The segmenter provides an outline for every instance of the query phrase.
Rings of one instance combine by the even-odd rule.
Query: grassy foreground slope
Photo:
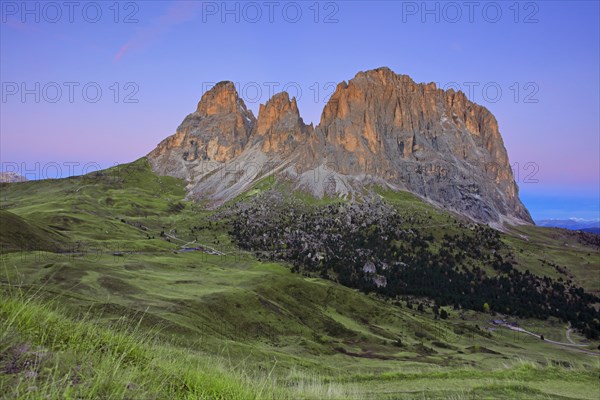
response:
[[[2,226],[9,211],[28,232],[41,230],[49,235],[31,235],[25,244],[13,235],[0,235],[3,250],[1,265],[0,391],[7,398],[222,398],[289,399],[362,398],[515,398],[532,399],[597,398],[598,358],[590,354],[599,343],[585,342],[558,320],[520,320],[520,325],[559,342],[575,341],[584,347],[557,346],[522,333],[502,329],[488,330],[490,315],[447,308],[448,320],[434,319],[430,305],[423,299],[382,300],[316,277],[292,274],[287,265],[276,262],[262,262],[232,245],[225,226],[208,218],[213,214],[185,201],[184,181],[153,175],[144,159],[131,164],[81,177],[53,181],[29,182],[1,186]],[[597,272],[597,251],[580,243],[576,237],[531,240],[538,230],[528,227],[529,239],[507,234],[504,238],[525,267],[556,274],[556,268],[531,260],[537,246],[563,246],[569,273],[593,290],[585,274]],[[429,223],[432,234],[458,228],[450,215],[431,207],[408,194],[383,192],[382,196]],[[198,251],[181,251],[182,246],[220,250],[221,255]],[[52,239],[53,252],[39,237]],[[277,185],[261,183],[254,192]]]

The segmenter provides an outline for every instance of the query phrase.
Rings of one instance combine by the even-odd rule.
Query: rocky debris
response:
[[[156,173],[183,178],[189,181],[189,198],[209,200],[209,204],[217,206],[249,189],[257,181],[271,175],[291,181],[295,188],[306,190],[319,198],[325,195],[360,196],[369,185],[378,184],[397,190],[408,190],[436,205],[456,212],[478,221],[500,226],[506,222],[515,224],[532,223],[530,215],[518,198],[518,191],[496,120],[487,109],[469,101],[462,92],[439,90],[432,84],[417,84],[409,76],[396,74],[386,67],[357,73],[351,81],[339,84],[324,109],[318,126],[306,125],[300,116],[295,98],[289,99],[288,93],[278,93],[259,109],[258,121],[246,108],[231,82],[221,82],[203,96],[196,111],[187,117],[174,135],[164,140],[148,156]]]
[[[362,273],[368,276],[376,285],[385,286],[386,281],[376,273],[389,270],[390,265],[377,258],[377,251],[371,248],[369,243],[355,239],[367,231],[376,235],[379,244],[386,245],[393,239],[412,237],[413,233],[407,228],[402,226],[406,221],[394,208],[376,196],[366,196],[361,203],[351,202],[331,204],[315,210],[304,206],[300,200],[283,196],[275,190],[269,190],[248,201],[239,202],[225,208],[212,217],[217,220],[233,220],[230,234],[234,236],[241,247],[250,250],[257,251],[257,256],[262,259],[286,259],[295,263],[311,265],[316,268],[322,265],[328,265],[339,257],[344,257],[345,261],[360,264]],[[398,261],[393,265],[400,265]]]

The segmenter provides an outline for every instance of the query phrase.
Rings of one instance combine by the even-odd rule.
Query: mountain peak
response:
[[[265,105],[261,104],[259,114],[259,120],[261,117],[261,113],[265,113],[278,114],[289,112],[296,114],[298,117],[300,116],[295,97],[293,97],[291,101],[287,92],[283,91],[276,94],[267,101]]]
[[[276,94],[263,105],[261,104],[255,131],[256,141],[263,140],[262,150],[267,153],[276,152],[282,153],[286,155],[298,145],[302,140],[306,140],[309,132],[311,128],[305,125],[300,115],[295,97],[290,100],[288,92],[281,92]]]
[[[238,95],[237,91],[233,82],[229,81],[221,81],[209,90],[205,92],[198,104],[196,112],[202,116],[207,116],[231,113],[234,113],[239,110],[246,111],[246,107],[242,99]]]
[[[160,168],[165,174],[185,179],[191,179],[190,165],[205,161],[224,162],[240,155],[248,141],[256,121],[252,111],[247,109],[245,104],[238,94],[233,82],[227,81],[222,81],[203,94],[195,112],[188,115],[177,129],[176,133],[162,141],[149,155],[150,161],[154,168]]]
[[[388,67],[384,66],[364,71],[359,71],[355,76],[355,78],[362,76],[377,77],[383,80],[392,79],[400,75],[397,74]]]

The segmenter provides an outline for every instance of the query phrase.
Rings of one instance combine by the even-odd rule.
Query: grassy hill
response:
[[[547,340],[489,324],[490,314],[446,307],[448,319],[435,319],[431,301],[411,296],[389,299],[364,293],[309,274],[293,274],[287,262],[259,260],[253,253],[241,250],[230,238],[226,221],[214,218],[215,213],[185,200],[185,182],[152,174],[145,159],[81,177],[2,185],[0,216],[2,229],[0,328],[0,391],[8,398],[62,398],[350,399],[449,398],[597,399],[597,377],[600,372],[596,341],[587,341],[559,320],[511,319],[532,332],[542,333]],[[517,268],[552,277],[570,276],[588,291],[598,292],[599,249],[578,236],[547,228],[513,227],[501,237]],[[414,217],[414,224],[434,236],[465,230],[458,217],[436,209],[408,193],[378,191],[393,206]],[[245,201],[267,190],[285,190],[285,183],[266,180],[233,202]],[[303,193],[292,194],[310,206],[338,200],[309,201]],[[582,346],[560,346],[547,341],[574,342]]]
[[[58,231],[48,228],[41,227],[35,222],[27,220],[6,210],[0,210],[0,219],[3,223],[0,227],[0,250],[5,251],[37,250],[56,251],[65,246],[66,241],[66,237]]]

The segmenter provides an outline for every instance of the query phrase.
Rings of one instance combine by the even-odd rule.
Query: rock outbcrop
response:
[[[437,205],[479,221],[495,224],[532,222],[530,215],[518,198],[518,191],[495,117],[485,108],[469,101],[462,92],[439,90],[432,84],[417,84],[407,75],[397,75],[386,67],[359,73],[350,81],[340,83],[324,108],[319,125],[315,128],[302,122],[295,98],[289,99],[288,93],[278,93],[260,108],[257,120],[245,106],[231,82],[221,82],[203,96],[196,111],[188,116],[173,135],[162,142],[148,156],[156,173],[188,179],[191,198],[206,198],[218,205],[250,188],[256,181],[270,175],[289,180],[297,187],[311,192],[316,196],[336,193],[342,196],[354,196],[373,184],[383,185],[397,190],[408,190]]]
[[[25,182],[29,180],[25,177],[17,173],[13,172],[0,172],[0,183],[8,183]]]

